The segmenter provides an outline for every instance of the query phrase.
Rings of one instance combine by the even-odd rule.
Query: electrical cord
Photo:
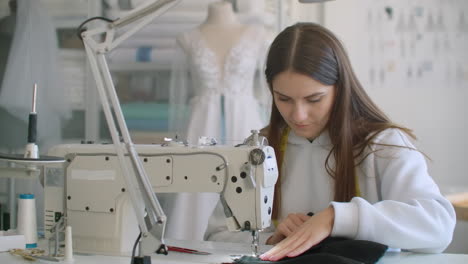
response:
[[[135,252],[136,254],[136,248],[140,239],[142,235],[142,232],[140,232],[134,244],[132,251],[131,264],[134,264]]]
[[[102,20],[111,23],[115,21],[115,20],[110,19],[105,17],[99,16],[95,16],[97,17],[94,17],[87,19],[78,26],[77,31],[77,35],[80,40],[83,40],[81,35],[82,33],[88,29],[84,28],[85,24],[86,24],[91,21],[96,20]]]

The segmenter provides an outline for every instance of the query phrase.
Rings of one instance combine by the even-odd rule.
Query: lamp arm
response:
[[[147,177],[144,170],[131,173],[125,158],[124,147],[125,147],[132,160],[132,164],[136,170],[140,162],[137,155],[134,158],[134,152],[132,151],[133,145],[118,101],[109,71],[103,53],[97,53],[93,51],[94,43],[89,38],[83,37],[86,52],[92,73],[94,77],[102,108],[103,109],[112,140],[114,144],[125,183],[126,183],[139,225],[143,233],[148,232],[151,228],[144,219],[143,212],[150,212],[160,211],[157,209],[151,209],[153,202],[146,202],[155,194],[151,191],[149,195],[145,187],[140,188],[146,184],[140,178]],[[118,131],[117,126],[118,124],[125,144],[120,143],[120,137]],[[153,217],[154,214],[148,213],[147,217],[153,218],[151,223],[157,222],[157,217]],[[161,209],[159,214],[160,218],[165,216]],[[115,117],[117,120],[117,125],[112,112],[112,107],[114,110]],[[140,193],[137,193],[138,188],[142,190]],[[154,195],[155,201],[157,199]]]
[[[107,52],[111,51],[134,34],[152,22],[157,17],[163,14],[168,10],[182,1],[180,0],[158,0],[147,5],[142,5],[131,11],[128,14],[121,18],[116,19],[105,27],[97,30],[94,34],[106,33],[104,44],[102,48]],[[114,39],[116,30],[125,29],[123,33]],[[133,27],[124,27],[129,25]]]
[[[150,22],[156,17],[160,15],[179,2],[181,0],[157,0],[132,12],[120,19],[118,19],[103,27],[84,31],[81,34],[92,73],[94,77],[100,100],[111,136],[119,161],[125,182],[128,188],[132,204],[135,210],[135,214],[142,233],[142,237],[147,237],[152,236],[156,243],[160,244],[158,248],[163,253],[167,253],[164,241],[164,233],[167,219],[157,198],[153,190],[152,186],[132,141],[123,115],[119,101],[105,57],[105,54],[110,51]],[[116,29],[140,21],[119,37],[114,39]],[[94,38],[105,32],[105,38],[102,43],[98,43]],[[132,169],[129,169],[129,164],[125,158],[125,154],[130,155]],[[118,133],[119,129],[122,135],[123,145]],[[114,119],[114,115],[117,122],[117,126]],[[124,154],[124,147],[126,151]]]

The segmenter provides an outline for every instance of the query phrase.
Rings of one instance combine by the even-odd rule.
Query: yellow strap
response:
[[[290,129],[288,126],[287,128],[285,128],[281,136],[280,143],[280,147],[279,149],[282,155],[283,153],[283,156],[286,150],[287,144],[287,140],[289,135]]]
[[[272,219],[273,224],[275,228],[277,227],[279,223],[278,219]]]
[[[357,197],[361,197],[361,193],[359,183],[359,178],[357,172],[355,175],[355,181],[356,187],[355,185],[356,191],[356,195]]]

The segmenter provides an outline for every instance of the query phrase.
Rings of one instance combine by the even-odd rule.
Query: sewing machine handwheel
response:
[[[262,149],[256,148],[257,149],[253,149],[249,154],[249,156],[250,162],[254,165],[260,165],[264,162],[265,158],[265,154]]]

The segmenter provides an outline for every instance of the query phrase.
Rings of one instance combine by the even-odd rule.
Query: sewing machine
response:
[[[227,225],[230,231],[247,231],[252,233],[254,248],[259,231],[270,226],[273,201],[274,188],[278,175],[277,163],[273,149],[251,140],[257,139],[259,134],[254,134],[249,143],[238,147],[220,146],[188,146],[181,143],[172,142],[160,145],[135,145],[138,153],[155,193],[186,192],[218,192],[225,210]],[[54,237],[50,230],[64,215],[67,225],[72,226],[74,251],[78,252],[93,253],[108,255],[130,255],[132,246],[139,232],[138,226],[115,150],[113,144],[76,144],[74,145],[59,145],[51,149],[49,154],[67,159],[66,165],[54,164],[45,167],[45,210],[46,238]],[[154,253],[161,242],[151,241],[144,246],[147,252]],[[126,155],[127,161],[130,165],[130,158]]]
[[[265,145],[256,130],[247,143],[238,147],[197,145],[189,146],[172,141],[162,145],[134,145],[130,136],[108,66],[105,55],[146,25],[176,4],[181,0],[155,0],[141,5],[122,17],[115,20],[98,17],[88,18],[78,28],[95,81],[101,104],[109,129],[113,144],[105,145],[90,144],[57,146],[48,152],[54,156],[63,157],[68,161],[63,167],[53,166],[45,169],[45,217],[46,229],[58,229],[56,224],[64,219],[73,229],[73,242],[75,251],[108,254],[128,254],[139,231],[142,238],[137,240],[139,247],[138,259],[148,259],[152,253],[168,254],[168,249],[164,242],[167,218],[155,193],[174,192],[214,192],[220,194],[220,200],[224,208],[229,231],[248,231],[252,233],[252,248],[255,256],[258,252],[258,231],[270,226],[274,188],[278,174],[275,155],[273,149]],[[98,19],[103,25],[87,27],[88,23]],[[46,237],[50,238],[51,234],[46,231]]]

